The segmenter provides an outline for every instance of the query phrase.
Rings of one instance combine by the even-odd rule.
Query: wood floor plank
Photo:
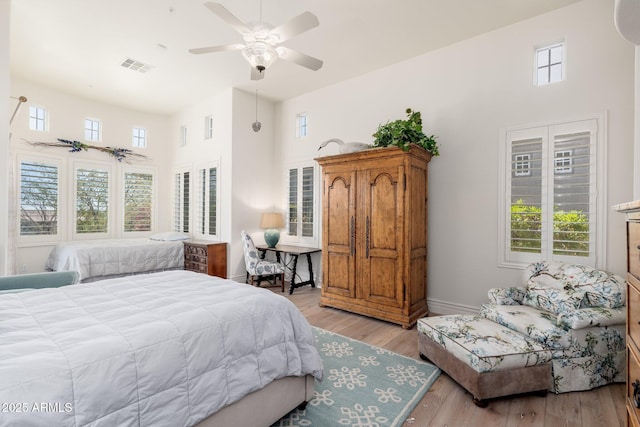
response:
[[[624,404],[625,384],[621,383],[605,386],[590,391],[558,394],[550,393],[545,397],[530,395],[492,399],[487,408],[480,408],[473,404],[471,395],[443,372],[409,416],[403,427],[459,426],[478,427],[490,426],[503,427],[570,427],[589,426],[624,427],[626,422],[626,410]],[[331,308],[319,306],[320,290],[309,287],[297,288],[293,295],[280,293],[276,287],[272,290],[290,299],[301,311],[312,325],[414,358],[419,359],[416,328],[406,330],[397,325]]]

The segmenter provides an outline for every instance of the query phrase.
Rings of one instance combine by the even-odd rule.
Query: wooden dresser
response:
[[[224,278],[227,278],[227,243],[217,243],[202,241],[189,240],[184,242],[184,269]]]
[[[627,275],[627,332],[626,336],[627,354],[627,390],[626,394],[627,426],[640,427],[640,200],[628,203],[616,206],[615,209],[626,214],[627,230],[627,264],[628,268]]]
[[[420,147],[414,146],[407,153],[396,147],[372,149],[354,153],[329,156],[316,159],[322,168],[323,201],[322,256],[323,280],[320,304],[353,312],[396,323],[408,328],[428,313],[427,302],[427,188],[428,164],[432,156]]]

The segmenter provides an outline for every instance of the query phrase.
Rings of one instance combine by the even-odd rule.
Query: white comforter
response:
[[[79,272],[81,281],[96,277],[137,273],[182,268],[184,264],[184,246],[182,241],[158,241],[147,238],[131,238],[129,239],[107,239],[60,243],[51,251],[46,264],[46,268],[55,271],[73,270]]]
[[[298,309],[287,299],[270,291],[227,280],[187,271],[170,271],[107,280],[52,289],[42,289],[0,296],[0,426],[184,426],[196,423],[225,406],[281,377],[312,374],[321,379],[322,367],[309,324]]]

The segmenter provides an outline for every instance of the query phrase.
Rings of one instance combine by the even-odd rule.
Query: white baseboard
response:
[[[478,314],[481,308],[459,304],[451,303],[450,302],[432,299],[427,300],[429,311],[429,313],[433,313],[442,315],[459,314]]]

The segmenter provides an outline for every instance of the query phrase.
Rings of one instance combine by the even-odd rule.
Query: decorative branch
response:
[[[95,146],[83,143],[78,141],[74,141],[58,138],[58,142],[33,142],[23,138],[23,140],[33,146],[56,147],[72,148],[68,151],[74,153],[74,152],[87,151],[91,149],[106,153],[113,157],[120,162],[123,160],[129,164],[129,161],[134,159],[139,160],[145,160],[149,158],[144,155],[136,153],[129,149],[124,148],[104,147]]]

